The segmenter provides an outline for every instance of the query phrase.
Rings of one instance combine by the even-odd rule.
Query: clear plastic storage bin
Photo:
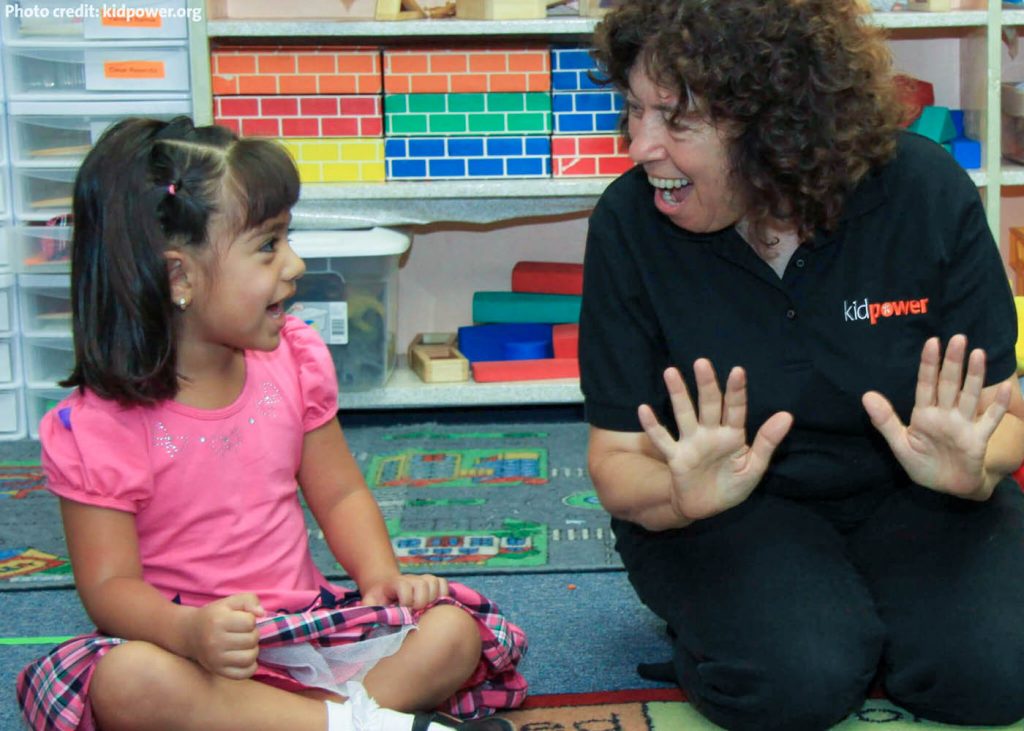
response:
[[[186,38],[188,31],[187,0],[133,0],[129,3],[121,2],[96,2],[86,3],[63,0],[10,0],[5,4],[4,25],[4,36],[8,43],[67,41],[90,39],[124,40],[141,39],[153,40]]]
[[[12,170],[12,182],[14,190],[14,212],[17,219],[45,221],[71,212],[74,183],[78,168],[40,168],[14,166]]]
[[[399,231],[382,228],[364,230],[328,231],[294,231],[290,233],[291,246],[305,260],[307,271],[297,284],[297,294],[287,304],[289,312],[311,324],[326,342],[333,358],[341,391],[357,391],[381,387],[386,383],[395,365],[398,297],[398,260],[409,246],[410,238]]]
[[[25,438],[27,432],[24,391],[20,386],[0,386],[0,440],[12,440]]]
[[[146,100],[141,102],[80,102],[73,105],[59,102],[14,102],[9,105],[8,127],[10,134],[11,159],[16,165],[53,166],[77,165],[109,126],[120,119],[130,116],[142,116],[168,120],[180,115],[191,115],[191,103],[187,101],[164,101]]]
[[[71,263],[72,227],[64,225],[18,225],[9,231],[10,264],[14,271],[25,274],[62,273],[70,273]]]
[[[27,337],[69,337],[72,332],[71,316],[70,277],[66,275],[47,274],[18,275],[18,284],[21,318],[21,333]]]
[[[57,387],[57,383],[68,377],[74,366],[74,348],[73,341],[70,337],[52,338],[23,337],[21,342],[25,372],[23,376],[28,387]]]
[[[9,46],[4,49],[6,66],[8,100],[114,99],[132,96],[176,93],[187,94],[190,84],[188,49],[186,45],[172,46],[138,45],[134,47],[84,43],[76,46],[62,47]]]

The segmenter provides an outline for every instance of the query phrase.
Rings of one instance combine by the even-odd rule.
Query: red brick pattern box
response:
[[[448,48],[427,47],[384,49],[383,56],[385,93],[392,94],[517,92],[546,92],[551,90],[550,51],[547,46],[485,47]]]
[[[214,98],[214,114],[216,123],[228,127],[244,137],[383,137],[382,96],[358,95],[326,96],[227,96]]]
[[[595,177],[616,176],[632,168],[634,163],[629,156],[626,144],[623,138],[617,135],[552,136],[552,177]]]
[[[380,49],[364,47],[298,46],[222,46],[211,50],[212,91],[214,95],[268,95],[349,94],[370,95],[382,93],[382,81]]]

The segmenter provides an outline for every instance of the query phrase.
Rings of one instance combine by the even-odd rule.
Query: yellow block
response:
[[[279,140],[288,151],[296,162],[302,182],[381,182],[385,181],[384,146],[383,139],[350,138],[284,138]]]

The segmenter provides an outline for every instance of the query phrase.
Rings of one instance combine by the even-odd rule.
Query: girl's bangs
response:
[[[240,231],[252,229],[292,208],[298,200],[300,188],[299,174],[295,164],[286,150],[279,144],[268,140],[254,139],[242,139],[233,145],[228,154],[230,170],[238,193],[243,214],[238,222]]]

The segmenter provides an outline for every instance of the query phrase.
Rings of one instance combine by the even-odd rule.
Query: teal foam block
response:
[[[578,322],[582,297],[577,295],[566,295],[493,291],[474,292],[472,308],[472,318],[475,323],[548,323],[554,324]]]
[[[957,136],[956,128],[949,109],[945,107],[933,106],[924,106],[921,115],[909,126],[909,130],[940,143],[948,142]]]

